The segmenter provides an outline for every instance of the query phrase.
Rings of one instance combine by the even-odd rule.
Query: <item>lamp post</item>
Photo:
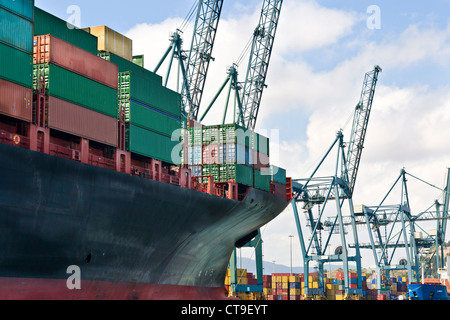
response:
[[[292,277],[292,238],[294,237],[293,235],[289,235],[290,241],[290,274]]]

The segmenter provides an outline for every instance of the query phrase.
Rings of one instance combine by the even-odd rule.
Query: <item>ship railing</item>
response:
[[[30,139],[27,137],[21,135],[15,134],[2,130],[0,130],[0,142],[5,144],[17,146],[22,148],[29,149],[30,143]]]

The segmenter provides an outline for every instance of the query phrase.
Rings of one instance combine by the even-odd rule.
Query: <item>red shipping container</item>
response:
[[[34,37],[33,60],[33,64],[51,63],[59,66],[63,68],[79,74],[97,82],[101,83],[118,91],[118,66],[95,55],[80,48],[51,35],[40,35]]]
[[[217,144],[209,144],[211,145],[207,145],[203,146],[203,164],[219,164],[219,145]]]
[[[24,87],[8,81],[0,79],[0,113],[8,116],[28,122],[32,122],[32,105],[33,93],[32,89]]]
[[[57,130],[87,139],[99,142],[111,146],[117,147],[118,143],[118,123],[116,119],[76,105],[60,99],[49,96],[48,99],[48,124],[49,128]]]

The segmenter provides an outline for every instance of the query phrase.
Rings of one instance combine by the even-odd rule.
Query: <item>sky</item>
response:
[[[409,176],[408,187],[413,215],[429,208],[436,199],[441,201],[450,159],[450,2],[443,0],[417,1],[357,0],[284,0],[256,130],[262,133],[270,133],[277,129],[279,140],[272,139],[271,148],[272,163],[287,169],[288,176],[298,179],[309,177],[321,158],[334,140],[338,131],[343,129],[344,139],[349,139],[354,109],[359,100],[364,75],[378,65],[383,69],[379,77],[353,200],[355,204],[378,205],[403,168],[412,175],[432,184],[436,189]],[[67,20],[72,14],[66,10],[73,4],[80,8],[79,27],[105,25],[133,39],[133,54],[145,54],[145,68],[153,69],[169,45],[169,35],[181,26],[193,5],[194,0],[152,1],[128,0],[126,6],[115,0],[107,2],[78,0],[36,0],[37,6]],[[227,68],[236,62],[250,39],[259,17],[263,0],[226,0],[224,5],[213,54],[214,59],[208,75],[201,114],[225,79]],[[290,235],[294,235],[292,247],[294,266],[302,266],[301,253],[292,208],[288,207],[285,211],[262,229],[264,260],[290,265]],[[221,97],[206,118],[204,124],[220,123],[225,105]],[[189,47],[193,28],[192,23],[183,30],[184,47]],[[363,266],[373,265],[372,252],[363,249]],[[358,227],[359,242],[368,242],[367,230]],[[239,66],[240,80],[245,75],[248,55]],[[333,175],[332,161],[326,168],[328,175]],[[435,228],[435,223],[423,225],[425,231]],[[250,249],[243,250],[240,255],[252,257]],[[394,262],[406,256],[400,251]],[[395,196],[390,201],[397,204],[400,198]],[[171,78],[169,85],[174,86],[175,80]],[[160,75],[165,76],[164,65]],[[329,247],[334,251],[335,243]]]

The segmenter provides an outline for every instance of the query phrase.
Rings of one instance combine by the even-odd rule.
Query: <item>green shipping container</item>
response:
[[[269,155],[270,153],[270,142],[268,138],[262,135],[255,133],[256,140],[254,141],[253,145],[253,149],[257,150],[257,151],[266,155]]]
[[[125,71],[127,72],[119,72],[119,99],[131,99],[179,118],[181,118],[181,95],[167,88],[163,87],[158,78],[153,77],[151,78],[145,76],[143,72]]]
[[[180,159],[172,159],[172,152],[176,153],[176,148],[179,144],[179,142],[173,141],[169,138],[149,130],[132,125],[127,125],[126,130],[126,147],[128,151],[158,160],[173,164],[180,161]],[[180,153],[174,157],[180,157]],[[181,151],[181,146],[178,150]]]
[[[160,112],[160,111],[139,103],[128,100],[119,100],[119,106],[125,106],[125,116],[126,122],[135,125],[139,126],[143,128],[148,129],[167,136],[167,137],[171,137],[174,131],[181,128],[180,119]]]
[[[235,164],[224,164],[219,166],[220,181],[223,182],[234,180],[239,183],[248,186],[253,186],[254,177],[253,176],[253,168],[243,165]]]
[[[63,20],[39,8],[35,7],[34,35],[42,35],[51,34],[56,37],[70,43],[91,53],[97,55],[97,44],[98,40],[96,36],[94,36],[83,30],[77,28]]]
[[[286,183],[286,170],[273,165],[270,166],[270,171],[271,181],[285,185]]]
[[[55,65],[51,64],[38,64],[33,66],[33,88],[38,90],[38,77],[41,75],[45,76],[45,82],[49,95],[101,113],[112,117],[117,118],[118,110],[117,91],[109,87]]]
[[[220,182],[220,166],[216,164],[212,164],[214,165],[203,165],[202,170],[202,175],[204,176],[208,176],[210,175],[214,177],[214,181],[216,182]],[[208,178],[203,178],[203,183],[207,183],[208,182]]]
[[[28,88],[32,88],[33,84],[33,60],[32,56],[19,50],[13,48],[4,44],[0,43],[0,59],[2,60],[0,63],[0,78],[10,81]]]
[[[213,126],[203,126],[202,133],[202,139],[203,145],[215,144],[219,142],[219,126],[215,125],[211,125]]]
[[[149,81],[153,81],[157,86],[162,86],[162,77],[144,68],[139,65],[110,52],[98,52],[97,55],[102,58],[115,64],[118,66],[119,72],[125,72],[130,71],[138,74],[149,79]]]
[[[271,176],[269,171],[265,172],[262,172],[258,170],[254,170],[254,186],[257,190],[258,189],[270,192],[270,188]]]
[[[255,139],[255,133],[247,129],[236,124],[228,124],[219,126],[219,143],[224,144],[237,144],[244,145],[248,148],[252,148],[253,142]]]
[[[31,54],[33,53],[33,24],[32,22],[21,17],[4,9],[0,9],[0,42],[8,45],[25,52]],[[4,60],[5,61],[2,56],[2,64]]]
[[[0,0],[0,8],[5,8],[22,17],[31,21],[35,20],[34,19],[34,0]]]

